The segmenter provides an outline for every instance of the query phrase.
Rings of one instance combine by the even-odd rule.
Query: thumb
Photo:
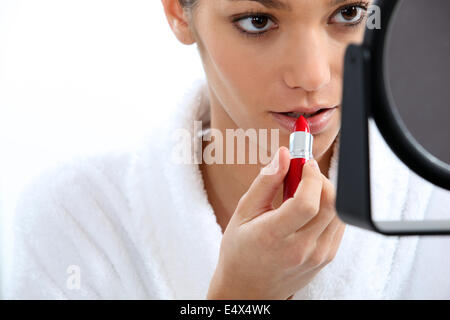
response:
[[[255,179],[246,193],[240,199],[236,212],[240,216],[247,221],[249,221],[260,214],[273,208],[272,203],[289,169],[290,157],[289,150],[285,147],[280,147],[269,165],[261,169],[260,173]]]

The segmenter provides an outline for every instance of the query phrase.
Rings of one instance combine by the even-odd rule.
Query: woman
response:
[[[348,44],[361,41],[364,33],[365,17],[370,1],[288,0],[162,0],[167,19],[176,37],[184,44],[197,44],[208,81],[196,85],[186,103],[173,116],[174,122],[157,129],[150,141],[133,155],[117,154],[75,162],[45,174],[28,189],[17,208],[16,253],[9,295],[18,298],[53,298],[234,299],[379,298],[450,297],[448,278],[432,278],[449,259],[444,255],[425,255],[431,247],[417,238],[388,238],[344,225],[338,218],[334,207],[342,83],[343,54]],[[174,132],[181,128],[205,138],[201,150],[203,156],[215,141],[206,138],[213,133],[226,135],[227,129],[278,129],[280,148],[262,148],[274,156],[270,164],[256,163],[224,164],[210,161],[175,163],[168,161],[175,145]],[[386,166],[373,168],[382,182],[373,186],[380,199],[377,210],[392,217],[425,215],[429,200],[435,193],[432,186],[420,180],[395,159],[372,128],[374,154],[390,155],[391,161],[382,161]],[[305,165],[302,181],[294,197],[283,203],[281,186],[289,166],[288,140],[294,113],[326,112],[322,123],[310,123],[314,139],[314,159]],[[250,146],[260,143],[251,138],[245,150],[247,160],[250,156]],[[202,121],[203,131],[195,127],[194,121]],[[428,244],[436,250],[436,242]],[[223,158],[232,151],[226,149]],[[407,208],[414,202],[413,210]]]

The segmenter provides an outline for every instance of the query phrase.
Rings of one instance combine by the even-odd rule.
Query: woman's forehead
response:
[[[341,4],[350,3],[355,0],[219,0],[219,1],[231,3],[258,3],[269,9],[273,9],[289,11],[293,11],[296,4],[297,5],[310,5],[311,3],[315,4],[319,3],[323,5],[334,6]]]

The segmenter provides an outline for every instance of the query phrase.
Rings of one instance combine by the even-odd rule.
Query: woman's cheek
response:
[[[261,106],[259,106],[263,98],[263,88],[265,88],[264,82],[265,75],[261,73],[265,66],[264,62],[259,61],[251,54],[247,48],[242,48],[243,45],[233,39],[223,39],[212,39],[209,45],[211,64],[215,70],[213,72],[217,75],[220,87],[224,87],[226,96],[220,97],[226,100],[227,107],[233,110],[228,110],[234,114],[239,114],[248,118],[248,114],[255,114]],[[247,119],[240,119],[245,121]]]

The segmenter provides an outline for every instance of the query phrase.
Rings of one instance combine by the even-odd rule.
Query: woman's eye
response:
[[[333,18],[332,21],[333,23],[346,24],[355,24],[359,22],[365,15],[366,9],[362,7],[358,6],[351,6],[340,9]]]
[[[240,19],[236,22],[242,30],[248,33],[261,33],[266,31],[274,25],[274,23],[269,17],[265,16],[251,16]]]

